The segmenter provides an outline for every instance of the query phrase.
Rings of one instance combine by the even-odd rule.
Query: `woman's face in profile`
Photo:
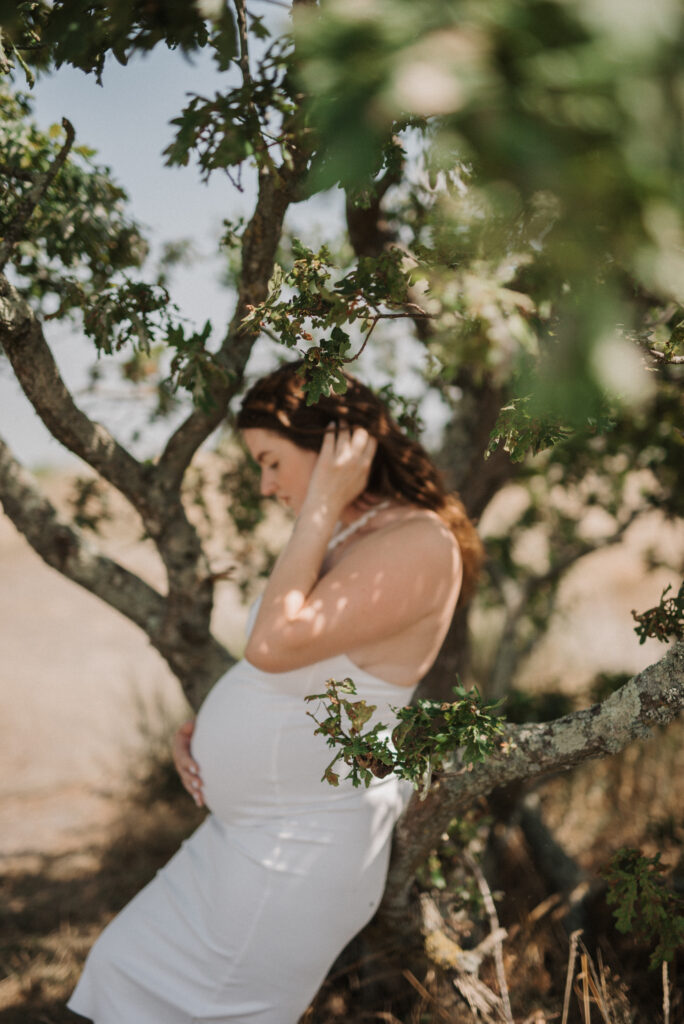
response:
[[[261,469],[261,495],[274,497],[298,515],[306,496],[311,476],[318,457],[317,453],[299,447],[281,435],[261,428],[250,428],[243,430],[242,435],[249,453]]]

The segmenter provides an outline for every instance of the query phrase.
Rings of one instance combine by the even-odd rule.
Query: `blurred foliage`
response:
[[[636,410],[617,410],[610,422],[569,433],[550,448],[531,458],[529,451],[516,466],[512,513],[501,507],[501,524],[484,529],[488,557],[478,599],[488,623],[486,659],[480,667],[482,683],[490,697],[502,697],[519,667],[544,636],[559,596],[559,589],[568,572],[582,559],[621,541],[636,520],[656,510],[673,523],[684,516],[684,496],[681,486],[681,467],[684,456],[684,435],[681,429],[682,396],[678,366],[660,373],[651,399]],[[643,552],[645,573],[660,566],[681,573],[681,548],[661,543],[654,536],[653,546]]]
[[[647,332],[635,294],[646,292],[657,302],[682,302],[684,214],[682,127],[684,116],[681,63],[684,46],[684,13],[675,0],[660,0],[649,9],[608,2],[569,4],[562,0],[504,3],[499,1],[379,0],[365,4],[323,0],[319,6],[297,9],[295,34],[302,59],[301,80],[313,97],[309,113],[320,140],[314,163],[316,186],[366,187],[380,171],[387,144],[411,124],[425,152],[424,179],[436,192],[432,207],[440,214],[425,252],[412,245],[443,318],[441,354],[446,366],[464,358],[513,360],[517,380],[513,393],[525,402],[508,409],[506,436],[513,450],[548,445],[563,425],[605,415],[603,399],[648,390],[630,332]],[[455,190],[444,181],[459,168]],[[519,430],[515,426],[514,411],[524,411]],[[492,352],[492,333],[500,336]]]
[[[92,477],[76,477],[73,481],[73,492],[69,499],[69,505],[73,514],[73,521],[79,528],[99,532],[103,523],[111,521],[112,517],[107,492],[98,478]]]
[[[671,961],[684,943],[684,898],[666,885],[663,876],[666,868],[660,862],[660,853],[653,857],[645,857],[636,849],[622,848],[616,852],[610,863],[602,873],[609,887],[607,902],[614,907],[614,914],[618,930],[624,933],[631,932],[639,939],[656,948],[652,950],[649,967],[655,968],[665,961]]]
[[[566,694],[555,692],[547,692],[536,694],[513,688],[507,694],[504,707],[506,721],[516,724],[531,722],[547,722],[565,715],[574,710],[574,701]]]
[[[684,41],[683,11],[676,0],[659,0],[648,9],[605,2],[569,4],[560,0],[502,3],[498,0],[460,0],[446,5],[437,0],[378,0],[365,4],[350,4],[342,0],[322,0],[321,5],[297,10],[296,35],[303,59],[302,80],[313,96],[311,118],[325,141],[325,183],[359,181],[377,172],[383,147],[399,124],[411,118],[427,118],[434,127],[433,157],[452,167],[454,151],[471,164],[479,181],[514,206],[547,189],[558,199],[562,230],[557,238],[570,276],[574,265],[586,272],[588,259],[603,262],[606,251],[628,266],[639,253],[650,253],[648,272],[658,278],[656,251],[663,244],[647,218],[672,212],[671,230],[680,230],[682,208],[681,133],[684,98],[681,88],[681,58]],[[587,243],[591,238],[599,244],[593,254]]]
[[[93,72],[101,84],[106,58],[110,55],[124,66],[135,51],[147,52],[161,42],[173,49],[178,47],[188,54],[208,44],[213,37],[225,63],[236,52],[236,36],[233,18],[227,4],[211,5],[218,13],[211,30],[201,14],[201,4],[189,4],[181,0],[56,0],[50,3],[45,0],[25,0],[19,3],[0,0],[0,23],[3,27],[2,71],[10,70],[16,62],[25,69],[30,82],[29,62],[41,69],[69,64],[86,72]]]
[[[639,637],[640,643],[644,643],[648,637],[656,637],[660,642],[665,642],[674,637],[680,639],[684,636],[684,581],[680,586],[678,593],[670,597],[666,597],[672,589],[671,584],[665,588],[660,598],[658,605],[644,612],[638,613],[632,610],[632,615],[637,623],[635,631]]]

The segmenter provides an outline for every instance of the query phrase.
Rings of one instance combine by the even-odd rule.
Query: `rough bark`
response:
[[[6,514],[44,561],[63,575],[99,597],[146,632],[152,644],[167,661],[177,676],[184,682],[189,700],[196,706],[204,693],[232,662],[229,653],[208,634],[203,642],[198,643],[191,637],[184,637],[180,629],[176,635],[169,627],[169,611],[167,598],[134,574],[103,554],[81,531],[60,517],[56,509],[40,490],[32,476],[14,459],[5,443],[0,439],[0,501]]]
[[[482,764],[446,771],[433,786],[424,802],[415,796],[397,826],[391,867],[381,912],[385,920],[397,927],[406,919],[411,885],[417,868],[425,859],[430,850],[438,846],[442,835],[452,818],[479,798],[504,785],[569,768],[589,760],[617,753],[634,740],[647,736],[652,728],[674,720],[684,707],[684,640],[671,647],[661,660],[644,670],[604,701],[549,723],[509,726],[496,752]]]
[[[91,420],[77,407],[62,378],[43,333],[42,327],[29,305],[4,275],[0,275],[0,340],[23,391],[51,434],[67,448],[84,460],[121,492],[137,507],[140,494],[145,491],[147,475],[145,470],[111,435],[103,426]]]

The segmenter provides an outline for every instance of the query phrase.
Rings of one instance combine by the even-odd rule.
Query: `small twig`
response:
[[[606,1008],[606,1012],[608,1015],[608,1009],[610,1005],[610,1001],[606,984],[606,974],[601,951],[599,947],[597,953],[599,964],[599,974],[602,996],[604,1005]]]
[[[670,1016],[670,1000],[669,987],[668,966],[668,962],[664,960],[662,963],[662,976],[663,998],[663,1016],[664,1024],[669,1024]]]
[[[241,175],[239,178],[235,178],[228,167],[224,168],[224,172],[231,184],[238,192],[243,193],[244,189],[241,182]]]
[[[372,323],[359,349],[356,354],[345,359],[344,362],[348,363],[356,361],[362,354],[375,327],[379,320],[384,319],[414,319],[417,317],[421,318],[432,319],[433,315],[428,313],[414,304],[408,304],[407,309],[411,311],[396,313],[386,313],[376,312],[372,319]]]
[[[246,10],[244,0],[235,0],[235,6],[236,10],[240,43],[239,65],[241,69],[244,85],[248,88],[250,95],[250,107],[252,106],[251,97],[253,86],[249,64],[248,35],[246,16]]]
[[[427,1004],[432,1006],[436,1010],[440,1017],[449,1023],[452,1020],[439,1005],[429,991],[423,986],[409,969],[405,969],[401,971],[405,978],[420,995],[425,1000]]]
[[[577,947],[582,931],[578,930],[572,933],[570,937],[570,946],[568,960],[566,980],[561,1024],[567,1024],[572,984],[574,973],[574,968],[577,952]]]
[[[278,336],[271,328],[261,325],[259,330],[270,339],[277,344],[281,344],[280,338]]]
[[[249,57],[248,29],[247,24],[245,0],[234,0],[237,17],[240,46],[239,63],[241,70],[244,85],[248,94],[248,111],[252,120],[255,137],[254,143],[257,151],[262,153],[265,161],[273,173],[276,169],[269,151],[269,147],[264,137],[262,125],[253,99],[254,89],[250,68]]]
[[[491,931],[493,935],[501,930],[493,897],[485,877],[477,862],[468,852],[464,850],[464,861],[474,876],[483,899],[484,905],[489,917]],[[503,1014],[507,1024],[514,1024],[505,974],[503,958],[503,944],[500,937],[494,946],[494,956]]]
[[[10,256],[13,248],[23,229],[46,191],[65,162],[73,144],[75,136],[74,128],[67,118],[62,118],[62,124],[66,133],[66,141],[44,175],[41,175],[20,204],[16,214],[7,231],[0,247],[0,271],[2,271]]]
[[[668,365],[679,365],[684,364],[684,356],[667,356],[666,354],[655,349],[648,349],[649,353],[659,362]]]
[[[380,317],[378,313],[373,319],[373,321],[358,351],[355,355],[344,360],[344,362],[349,363],[357,360],[361,355],[364,350],[373,331]]]
[[[435,319],[434,315],[427,312],[420,307],[414,304],[408,304],[405,311],[394,313],[376,313],[377,319],[413,319],[418,318],[423,319]]]
[[[605,982],[603,986],[602,985],[592,959],[583,943],[580,943],[583,950],[583,965],[587,973],[586,978],[593,1000],[596,1004],[603,1019],[606,1024],[612,1024],[611,1019],[608,999],[604,997]]]
[[[591,1024],[591,1014],[589,992],[589,973],[586,953],[581,953],[581,963],[582,969],[577,981],[582,981],[582,1006],[584,1018],[583,1024]]]

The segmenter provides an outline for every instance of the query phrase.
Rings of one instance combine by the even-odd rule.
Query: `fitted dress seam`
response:
[[[245,953],[260,922],[267,902],[270,897],[273,883],[273,870],[264,867],[267,882],[263,888],[258,906],[253,914],[243,942],[239,950],[236,954],[221,982],[217,984],[216,989],[217,995],[220,995],[234,977],[243,960]],[[202,1022],[202,1018],[198,1017],[197,1021]]]

